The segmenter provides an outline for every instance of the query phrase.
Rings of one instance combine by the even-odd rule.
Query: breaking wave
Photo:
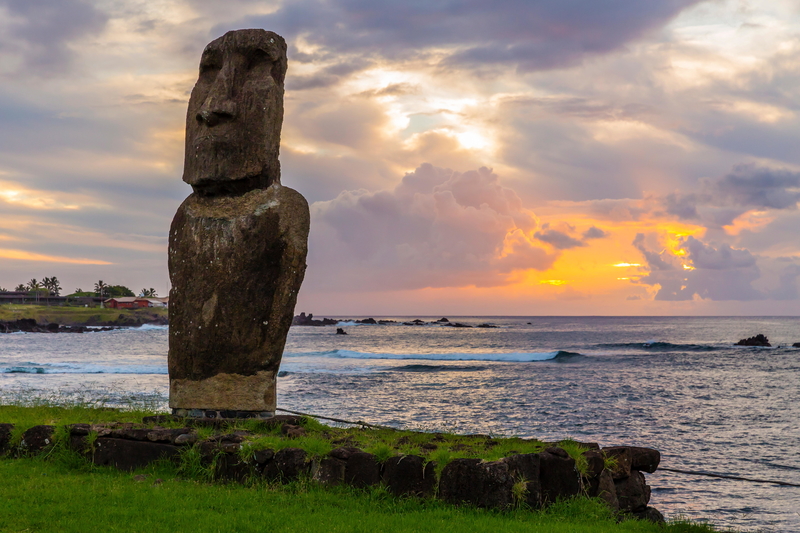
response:
[[[58,363],[44,364],[33,362],[15,364],[0,364],[0,373],[17,374],[168,374],[167,366],[158,365],[110,365],[67,363]]]
[[[285,353],[284,357],[305,357],[309,356],[354,359],[414,360],[449,361],[481,361],[504,362],[529,362],[544,361],[582,356],[582,354],[564,351],[542,352],[485,353],[464,353],[460,352],[452,353],[417,354],[372,353],[335,349],[337,350],[296,353]]]

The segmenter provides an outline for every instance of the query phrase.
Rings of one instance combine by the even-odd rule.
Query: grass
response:
[[[82,459],[62,454],[46,460],[40,458],[0,459],[0,502],[0,531],[45,531],[82,532],[90,530],[116,531],[273,532],[366,532],[386,531],[409,532],[442,532],[615,533],[706,533],[714,530],[707,526],[682,522],[669,524],[665,527],[633,520],[619,523],[600,502],[580,498],[557,503],[544,511],[533,512],[523,509],[501,512],[451,506],[435,500],[396,499],[382,489],[359,490],[345,487],[323,489],[305,480],[286,485],[263,484],[253,487],[210,484],[198,481],[181,479],[176,469],[164,464],[136,473],[123,473],[105,467],[79,466]]]
[[[108,409],[95,403],[56,405],[52,401],[27,399],[15,405],[0,405],[0,421],[16,424],[11,440],[20,440],[23,429],[42,424],[56,425],[55,446],[45,455],[15,458],[0,457],[0,531],[76,531],[97,530],[120,531],[279,531],[370,532],[381,531],[583,533],[709,533],[715,530],[706,525],[675,521],[664,526],[633,520],[619,522],[600,501],[580,498],[560,502],[541,511],[531,511],[524,506],[524,480],[519,483],[517,508],[504,512],[452,506],[435,499],[395,498],[383,488],[321,487],[306,477],[285,485],[252,478],[246,486],[212,483],[213,467],[203,463],[198,447],[185,447],[178,465],[165,461],[132,474],[94,465],[66,447],[66,423],[138,422],[154,412],[142,406],[131,406],[126,410]],[[418,451],[439,464],[439,470],[452,458],[480,453],[486,458],[543,449],[547,444],[536,441],[381,430],[331,428],[309,418],[302,421],[308,435],[291,440],[281,436],[279,427],[266,431],[257,420],[242,421],[226,429],[260,431],[243,445],[240,454],[246,460],[258,449],[300,447],[316,458],[327,454],[337,440],[369,450],[383,458],[406,451]],[[561,444],[570,454],[583,452],[580,443],[566,441]],[[198,432],[210,437],[210,428],[198,428]],[[95,434],[90,434],[87,446],[92,447]]]
[[[93,307],[28,305],[6,304],[0,306],[0,321],[13,321],[23,318],[33,318],[39,324],[56,323],[62,325],[96,325],[113,323],[119,325],[133,325],[146,323],[167,318],[168,314],[168,308],[116,309]]]

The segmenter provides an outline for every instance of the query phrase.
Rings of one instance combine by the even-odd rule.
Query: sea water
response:
[[[336,327],[291,327],[278,380],[278,407],[337,418],[359,420],[409,429],[533,437],[548,441],[568,438],[607,445],[627,444],[654,447],[662,452],[662,466],[800,484],[800,351],[790,345],[800,341],[800,318],[630,317],[449,317],[452,321],[474,326],[489,322],[494,328],[456,328],[438,324],[418,326],[401,325],[410,317],[386,317],[399,323],[379,325],[338,324],[349,334],[335,335]],[[110,405],[139,400],[165,410],[168,387],[166,327],[149,326],[83,334],[0,334],[0,400],[36,396],[83,399],[104,398]],[[685,517],[748,531],[800,532],[800,488],[672,473],[661,471],[646,476],[653,489],[651,503],[669,518]],[[735,347],[736,340],[764,332],[773,348]],[[412,317],[432,322],[440,317]]]

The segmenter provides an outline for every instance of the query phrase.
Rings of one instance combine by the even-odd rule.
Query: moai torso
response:
[[[170,230],[169,267],[171,281],[169,354],[170,404],[176,414],[200,416],[270,416],[276,409],[275,380],[305,268],[309,222],[308,202],[294,190],[281,186],[278,156],[283,109],[283,80],[286,69],[286,44],[280,36],[263,30],[241,30],[230,32],[208,44],[202,56],[198,81],[191,95],[187,117],[184,179],[194,190],[177,211]]]

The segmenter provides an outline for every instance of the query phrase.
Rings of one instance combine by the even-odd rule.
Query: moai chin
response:
[[[276,407],[276,377],[305,267],[309,221],[308,203],[299,193],[280,184],[279,148],[283,111],[284,78],[287,66],[285,40],[273,32],[254,29],[229,32],[208,44],[201,57],[199,76],[188,103],[183,180],[191,185],[194,192],[182,203],[173,220],[169,235],[170,309],[169,355],[170,406],[175,414],[194,416],[272,416]]]

